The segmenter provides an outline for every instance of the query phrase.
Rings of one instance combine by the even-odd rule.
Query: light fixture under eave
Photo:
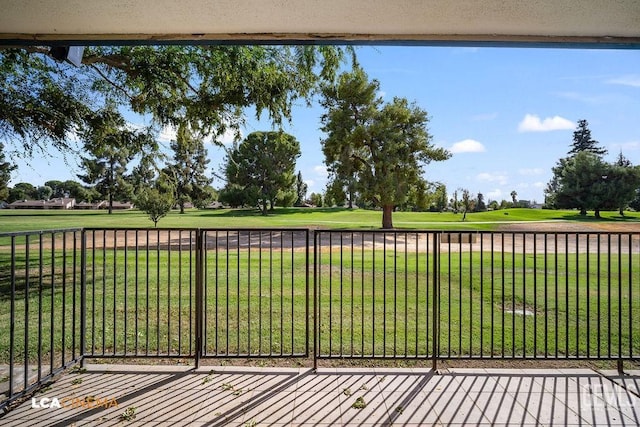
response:
[[[84,46],[55,46],[50,49],[49,54],[55,59],[59,61],[66,61],[77,67],[81,65],[83,56]]]

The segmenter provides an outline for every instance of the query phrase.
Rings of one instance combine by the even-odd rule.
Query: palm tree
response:
[[[515,205],[517,201],[517,193],[514,189],[510,194],[512,198],[513,204]]]

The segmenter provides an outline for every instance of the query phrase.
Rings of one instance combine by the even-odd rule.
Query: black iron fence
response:
[[[203,280],[201,303],[195,304],[201,308],[202,336],[201,357],[309,357],[309,312],[310,302],[309,271],[309,230],[303,229],[265,230],[249,229],[202,230]]]
[[[418,358],[438,360],[449,359],[556,359],[612,360],[637,359],[640,353],[640,233],[536,233],[397,231],[317,231],[315,239],[317,358]]]
[[[437,338],[435,287],[439,280],[437,234],[432,232],[338,231],[316,231],[314,239],[316,295],[315,303],[316,355],[320,358],[430,358],[434,355],[434,343]]]
[[[292,229],[75,229],[0,234],[0,390],[2,407],[50,379],[55,373],[87,357],[184,358],[241,357],[311,357],[316,360],[357,358],[433,360],[462,359],[591,359],[628,360],[640,357],[640,233],[563,233],[322,230]]]
[[[84,319],[84,338],[83,355],[93,357],[133,357],[137,358],[154,357],[193,357],[195,353],[195,343],[193,339],[195,327],[196,261],[196,245],[197,229],[86,229],[83,234],[86,309]]]
[[[0,409],[5,407],[12,400],[33,390],[67,367],[79,361],[83,357],[82,344],[82,272],[81,229],[71,229],[24,233],[0,233]]]

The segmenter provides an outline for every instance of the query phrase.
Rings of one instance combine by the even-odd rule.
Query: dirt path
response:
[[[487,250],[523,253],[544,252],[576,252],[595,251],[599,244],[603,247],[612,246],[611,253],[616,253],[619,245],[625,253],[631,248],[635,253],[640,242],[640,235],[622,235],[619,243],[617,236],[600,235],[596,233],[640,233],[640,222],[598,222],[546,221],[542,222],[520,222],[500,224],[494,233],[475,233],[471,231],[451,232],[450,244],[444,236],[440,247],[441,251],[450,252]],[[319,234],[318,242],[323,251],[349,250],[363,247],[367,249],[384,249],[396,251],[431,252],[433,248],[433,234],[403,230],[396,232],[343,232],[335,230]],[[313,234],[298,230],[222,230],[206,232],[205,241],[208,250],[241,250],[250,248],[254,250],[287,250],[304,251],[308,245],[313,246]],[[181,250],[195,250],[195,231],[191,230],[148,229],[150,230],[87,231],[86,244],[89,249],[113,248],[134,250],[143,248]],[[53,248],[51,237],[45,234],[42,249]],[[69,233],[64,244],[68,249],[73,247],[73,238]],[[56,249],[61,249],[63,236],[56,233]],[[80,248],[80,234],[76,234],[76,248]],[[39,247],[35,238],[30,245],[32,249]],[[0,247],[3,252],[11,247]],[[457,243],[461,235],[463,243]]]

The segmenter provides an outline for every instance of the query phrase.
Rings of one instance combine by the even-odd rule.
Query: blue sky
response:
[[[466,188],[474,194],[482,192],[486,200],[509,200],[511,191],[516,190],[519,199],[542,202],[544,187],[551,177],[551,169],[558,159],[566,155],[578,120],[587,119],[593,137],[609,150],[608,160],[613,160],[620,151],[635,164],[640,164],[640,50],[505,48],[470,48],[369,46],[357,48],[359,61],[370,77],[380,81],[381,94],[387,102],[395,96],[408,98],[427,111],[430,117],[429,129],[435,145],[449,149],[454,154],[450,160],[429,164],[425,169],[426,179],[445,183],[450,194],[457,188]],[[309,192],[322,192],[327,180],[320,143],[324,135],[319,130],[322,110],[317,104],[309,108],[301,104],[294,109],[292,122],[284,127],[300,141],[302,152],[297,164],[309,186]],[[49,179],[74,179],[79,170],[72,158],[67,164],[56,158],[33,160],[31,168],[21,164],[11,182],[29,182],[39,186]],[[270,122],[249,116],[243,134],[270,129]],[[218,171],[223,151],[209,144],[211,167]],[[170,139],[170,131],[164,139]]]

